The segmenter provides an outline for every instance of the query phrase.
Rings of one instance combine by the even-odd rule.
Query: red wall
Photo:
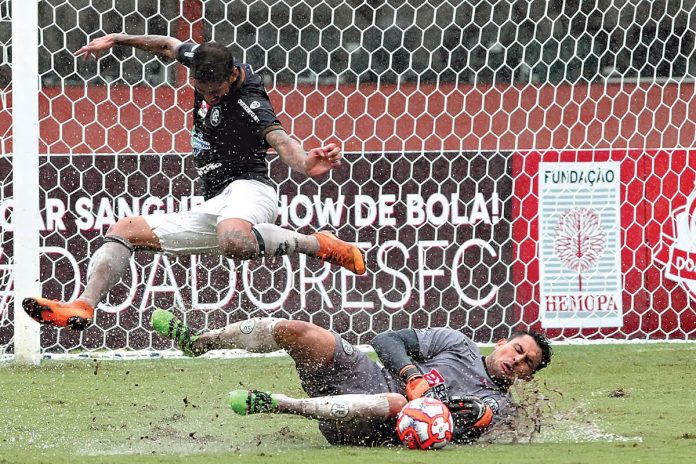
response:
[[[282,87],[271,91],[271,97],[287,130],[311,146],[325,140],[337,139],[343,143],[345,151],[536,150],[565,149],[691,147],[696,136],[696,109],[693,97],[694,84],[614,85],[505,86],[401,85],[358,85]],[[132,152],[185,152],[189,150],[190,107],[193,92],[187,85],[177,89],[164,85],[155,88],[112,85],[108,87],[46,87],[40,98],[42,151],[49,153]],[[11,116],[6,108],[0,107],[0,134],[7,134]],[[4,140],[4,152],[11,152],[11,140]]]

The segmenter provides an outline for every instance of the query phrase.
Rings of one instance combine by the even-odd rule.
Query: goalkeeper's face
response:
[[[507,381],[512,382],[518,379],[526,380],[530,380],[542,360],[542,353],[534,338],[528,335],[523,335],[509,339],[511,340],[501,339],[497,344],[492,354],[486,357],[486,366],[490,374],[496,377]]]

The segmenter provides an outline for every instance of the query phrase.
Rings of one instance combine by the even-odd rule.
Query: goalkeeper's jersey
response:
[[[233,181],[239,179],[251,179],[274,185],[268,176],[266,152],[270,147],[264,138],[267,133],[282,127],[276,116],[260,76],[254,73],[250,65],[241,63],[236,65],[241,72],[239,80],[221,100],[218,104],[211,106],[207,104],[200,93],[195,92],[191,141],[195,165],[203,184],[204,196],[208,199],[218,194]],[[190,43],[184,43],[177,50],[177,60],[186,66],[190,67],[198,45]]]
[[[437,398],[445,402],[457,396],[473,395],[480,398],[489,405],[494,413],[494,423],[507,415],[510,402],[510,396],[507,390],[496,384],[486,370],[483,357],[477,345],[470,339],[458,331],[447,328],[415,329],[419,342],[421,355],[424,362],[416,363],[433,390]]]

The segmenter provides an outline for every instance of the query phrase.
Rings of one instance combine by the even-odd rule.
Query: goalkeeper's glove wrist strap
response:
[[[416,378],[423,377],[423,376],[419,369],[415,365],[411,364],[407,364],[399,370],[399,375],[402,380],[407,383]]]

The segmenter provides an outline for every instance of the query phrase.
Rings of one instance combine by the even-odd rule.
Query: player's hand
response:
[[[100,58],[101,53],[113,47],[116,43],[117,34],[109,34],[95,39],[75,52],[73,56],[80,56],[84,55],[85,60],[91,55],[96,59]]]
[[[342,155],[340,148],[333,142],[322,147],[310,149],[305,160],[305,171],[307,175],[311,177],[320,176],[341,164]]]
[[[450,411],[454,414],[459,425],[465,428],[475,428],[482,429],[487,427],[491,424],[494,414],[490,406],[485,403],[479,397],[468,395],[466,396],[452,398],[448,405]]]
[[[425,379],[422,374],[415,365],[410,364],[403,367],[400,372],[400,376],[404,382],[406,387],[406,395],[409,401],[420,397],[427,396],[431,393],[431,387]]]

